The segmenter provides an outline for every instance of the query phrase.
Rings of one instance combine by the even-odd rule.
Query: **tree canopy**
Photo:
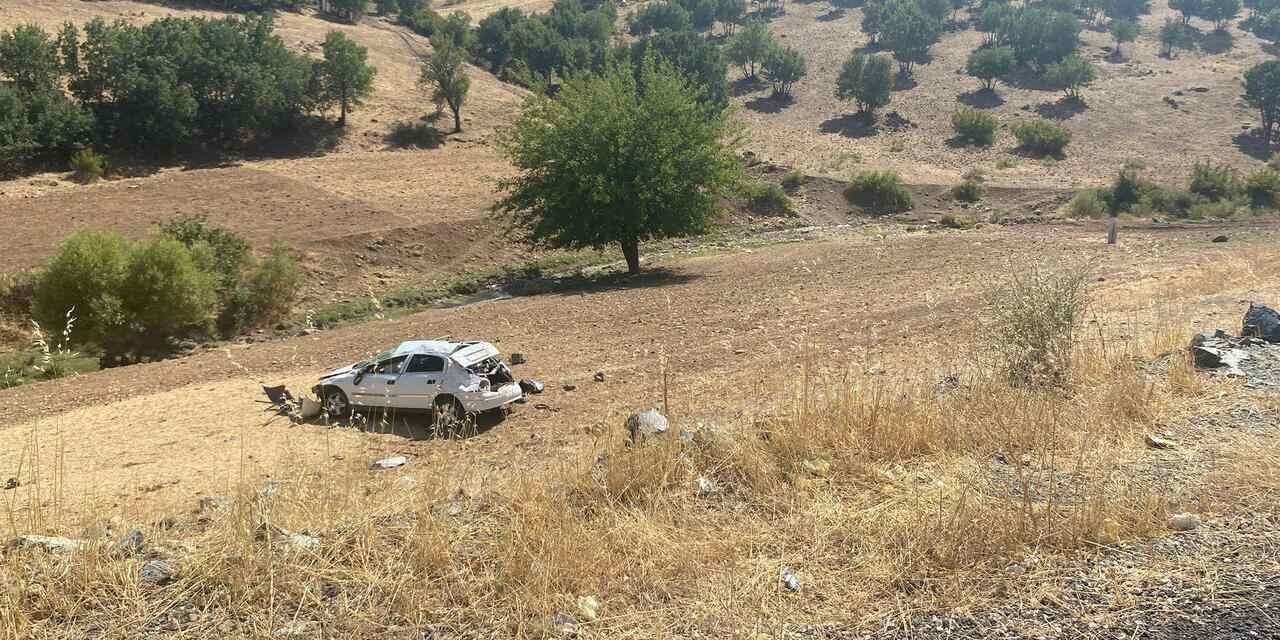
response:
[[[372,91],[372,82],[377,70],[367,63],[367,50],[339,31],[330,31],[322,45],[324,59],[319,68],[319,75],[324,97],[326,101],[338,104],[340,109],[339,126],[345,125],[347,114],[358,106]]]
[[[859,112],[873,114],[875,110],[886,105],[890,102],[893,79],[891,62],[886,56],[854,53],[844,62],[837,80],[836,97],[843,100],[853,100]]]
[[[1245,97],[1249,104],[1260,111],[1264,141],[1264,149],[1269,152],[1275,126],[1280,117],[1280,61],[1272,60],[1258,64],[1245,72]]]
[[[630,272],[639,271],[639,245],[644,240],[703,232],[717,213],[717,199],[735,185],[740,167],[733,151],[732,131],[724,108],[699,100],[700,91],[668,63],[648,58],[638,76],[630,67],[614,64],[595,74],[575,74],[566,81],[556,97],[534,96],[502,141],[502,148],[521,173],[498,184],[505,195],[498,205],[529,231],[533,240],[555,247],[600,247],[615,243],[621,247]]]
[[[465,53],[450,39],[446,38],[433,43],[433,51],[423,59],[420,83],[431,88],[433,101],[438,105],[448,105],[453,115],[455,133],[463,130],[460,112],[470,87],[470,80],[465,71]]]

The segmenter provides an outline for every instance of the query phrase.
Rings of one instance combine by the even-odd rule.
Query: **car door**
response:
[[[416,354],[408,362],[403,374],[399,378],[396,385],[398,407],[409,409],[431,409],[439,391],[447,365],[446,359],[440,355]]]
[[[353,403],[370,407],[397,407],[397,380],[408,356],[399,356],[376,362],[367,366],[359,380],[354,384]]]

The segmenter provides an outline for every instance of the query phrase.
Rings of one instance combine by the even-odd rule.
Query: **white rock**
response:
[[[1175,531],[1190,531],[1199,527],[1201,523],[1200,519],[1197,515],[1189,513],[1182,513],[1172,516],[1169,520],[1169,528]]]
[[[69,553],[82,550],[87,546],[85,542],[66,538],[36,535],[26,535],[13,539],[8,545],[12,547],[38,547],[48,551],[62,553]]]
[[[633,442],[638,442],[650,437],[665,434],[669,428],[669,423],[666,417],[653,408],[647,411],[634,413],[626,420],[626,427]]]
[[[375,469],[393,469],[407,464],[408,460],[406,456],[394,456],[375,461],[371,467]]]
[[[579,596],[577,599],[577,605],[578,613],[582,620],[589,622],[593,622],[598,619],[598,615],[599,603],[594,596]]]

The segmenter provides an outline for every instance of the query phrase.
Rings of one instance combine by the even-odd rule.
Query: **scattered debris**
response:
[[[1240,339],[1234,338],[1220,329],[1212,333],[1200,333],[1193,337],[1191,345],[1196,367],[1211,369],[1223,368],[1228,376],[1243,376],[1244,372],[1240,368],[1240,364],[1251,357],[1249,352],[1240,347],[1248,346],[1249,339]]]
[[[3,488],[5,490],[12,490],[18,488],[20,485],[20,483],[16,477],[10,477],[6,482]]]
[[[818,477],[825,477],[830,474],[831,464],[827,460],[821,459],[807,459],[802,461],[802,467],[810,473]]]
[[[320,540],[313,536],[303,533],[290,533],[287,539],[289,547],[301,551],[313,551],[319,548],[320,544]]]
[[[631,440],[634,444],[647,438],[664,434],[669,430],[669,424],[668,419],[654,408],[646,411],[633,413],[626,421],[626,426]]]
[[[309,397],[304,397],[301,401],[299,415],[302,420],[310,420],[320,417],[323,407],[321,403]]]
[[[1212,238],[1211,243],[1225,243],[1229,240],[1228,236],[1224,235],[1219,235]]]
[[[601,371],[597,371],[593,378],[595,382],[605,382],[606,378],[605,373]]]
[[[556,613],[552,620],[552,626],[555,633],[562,635],[573,635],[577,633],[578,629],[578,623],[577,619],[570,615],[565,613]]]
[[[70,553],[82,550],[87,546],[84,541],[58,537],[35,535],[24,535],[13,539],[6,545],[10,548],[37,547],[47,551],[61,553]]]
[[[1280,312],[1266,305],[1251,303],[1243,319],[1242,328],[1242,336],[1262,339],[1271,343],[1280,343]]]
[[[310,636],[316,635],[320,628],[319,623],[312,621],[301,621],[292,623],[276,629],[272,635],[276,637],[287,637]]]
[[[1180,513],[1171,517],[1169,521],[1169,528],[1173,530],[1182,532],[1191,531],[1199,527],[1201,523],[1200,519],[1197,515],[1189,513]]]
[[[544,391],[545,387],[544,383],[531,379],[520,379],[519,384],[522,391],[527,394],[540,394]]]
[[[134,529],[127,534],[119,541],[113,545],[110,551],[111,556],[117,558],[135,557],[143,555],[144,549],[144,536],[140,530]]]
[[[1144,439],[1147,445],[1148,446],[1155,449],[1167,449],[1173,447],[1174,443],[1170,440],[1154,434],[1146,434]]]
[[[713,481],[703,476],[700,476],[695,479],[694,483],[697,494],[703,496],[711,494],[716,491],[716,487]]]
[[[567,392],[571,392],[577,389],[576,385],[572,384],[564,384],[562,387],[563,391]]]
[[[599,603],[594,596],[579,596],[577,599],[577,609],[581,619],[587,622],[595,622],[598,618]]]
[[[407,464],[408,460],[406,456],[391,456],[393,457],[384,458],[376,461],[371,465],[371,469],[393,469]]]
[[[139,578],[142,583],[149,586],[161,586],[173,582],[178,574],[178,568],[174,563],[164,560],[151,560],[144,564],[141,569],[139,574]]]
[[[791,568],[783,568],[780,577],[782,582],[787,589],[794,592],[799,590],[801,586],[800,580]]]
[[[510,363],[512,366],[526,364],[527,362],[526,356],[522,353],[515,352],[510,355]]]
[[[231,507],[232,503],[231,499],[225,496],[204,496],[198,499],[197,508],[197,512],[201,520],[209,520],[216,513],[228,511]]]
[[[301,423],[303,419],[301,410],[303,402],[294,398],[284,385],[270,387],[263,385],[262,390],[267,397],[269,406],[267,410],[271,411],[280,416],[285,416],[295,423]]]

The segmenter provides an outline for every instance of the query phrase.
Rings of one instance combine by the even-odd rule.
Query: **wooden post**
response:
[[[1107,240],[1107,244],[1112,245],[1116,244],[1117,238],[1117,216],[1112,215],[1108,217]]]

